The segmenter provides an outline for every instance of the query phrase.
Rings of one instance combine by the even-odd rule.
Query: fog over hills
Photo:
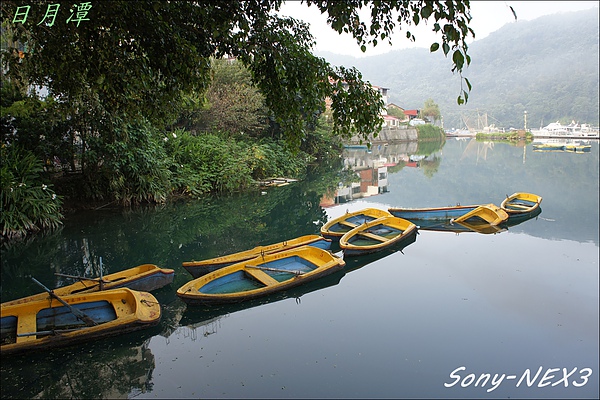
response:
[[[335,65],[355,66],[371,84],[389,88],[389,101],[407,109],[420,109],[428,98],[432,98],[440,107],[446,128],[465,127],[465,120],[471,124],[479,117],[488,116],[487,123],[506,128],[524,128],[524,111],[527,111],[527,128],[536,128],[554,121],[589,123],[595,126],[599,125],[599,20],[597,9],[546,16],[530,21],[516,21],[471,44],[469,50],[472,62],[463,74],[473,86],[467,105],[458,106],[456,102],[461,86],[460,77],[451,73],[451,62],[440,51],[431,54],[428,49],[415,48],[398,50],[381,55],[359,58],[322,52],[315,53]]]

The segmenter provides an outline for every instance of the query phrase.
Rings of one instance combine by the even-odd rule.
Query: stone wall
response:
[[[368,140],[372,143],[385,142],[412,141],[418,140],[418,136],[416,128],[394,128],[384,127],[374,139],[371,135]],[[357,144],[361,142],[358,136],[354,136],[347,144]]]

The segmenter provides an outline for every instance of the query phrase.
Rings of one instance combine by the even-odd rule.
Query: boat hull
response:
[[[326,250],[330,249],[332,241],[321,236],[317,235],[306,235],[294,239],[264,246],[258,246],[249,250],[211,259],[200,261],[195,261],[183,262],[182,266],[191,274],[193,278],[197,278],[227,266],[244,261],[249,260],[264,254],[271,254],[296,248],[307,245]]]
[[[120,288],[127,288],[138,291],[151,291],[165,286],[173,282],[174,276],[174,269],[160,268],[153,264],[144,264],[126,270],[107,275],[102,278],[102,287],[97,277],[92,280],[82,279],[76,283],[54,289],[53,292],[59,296],[65,296],[73,294],[96,292],[102,290],[108,290]],[[38,294],[21,298],[1,304],[5,306],[39,300],[48,299],[49,295],[45,293]]]
[[[326,238],[336,241],[340,240],[342,236],[354,228],[364,223],[383,217],[392,215],[387,211],[374,208],[367,208],[365,209],[345,214],[342,216],[334,219],[326,223],[321,229],[321,235]]]
[[[71,310],[56,299],[51,300],[45,299],[10,305],[1,305],[1,342],[0,351],[2,355],[35,351],[67,346],[82,342],[104,338],[155,326],[160,322],[161,308],[155,297],[149,293],[135,291],[124,288],[90,293],[71,295],[61,297],[69,306],[77,309],[93,320],[96,325],[90,327],[77,318]]]
[[[404,219],[392,216],[386,216],[360,225],[346,233],[340,240],[340,247],[343,251],[345,256],[356,256],[369,254],[380,251],[391,246],[399,245],[406,241],[410,240],[411,235],[417,235],[417,226],[413,223]]]
[[[262,256],[228,266],[193,280],[184,285],[177,290],[177,295],[185,302],[190,305],[234,303],[253,299],[291,288],[312,281],[341,270],[345,264],[344,260],[323,249],[307,246]]]

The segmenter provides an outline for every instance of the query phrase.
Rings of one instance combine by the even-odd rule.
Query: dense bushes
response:
[[[197,196],[209,192],[231,192],[248,188],[257,180],[272,176],[296,176],[304,170],[305,164],[304,159],[305,155],[301,152],[295,155],[283,145],[273,141],[247,142],[230,138],[224,138],[216,134],[208,134],[194,135],[182,130],[177,130],[165,138],[167,153],[172,160],[171,168],[173,189],[179,193]]]
[[[62,201],[61,197],[56,195],[48,181],[43,179],[43,163],[30,151],[21,149],[15,146],[7,146],[3,144],[0,151],[1,160],[0,173],[0,180],[2,188],[0,199],[0,223],[2,230],[2,237],[11,238],[22,237],[28,233],[47,228],[55,228],[60,225],[62,216],[60,212]]]

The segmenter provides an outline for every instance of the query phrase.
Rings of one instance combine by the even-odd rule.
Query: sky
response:
[[[421,24],[416,28],[408,28],[416,38],[416,43],[405,38],[406,28],[392,37],[393,47],[388,46],[387,41],[380,42],[375,48],[371,47],[363,54],[355,40],[348,34],[339,35],[326,24],[326,16],[321,14],[315,6],[309,7],[297,0],[284,2],[279,14],[290,16],[310,24],[311,33],[316,39],[317,44],[314,50],[359,57],[371,56],[405,48],[418,47],[428,48],[434,42],[438,41],[441,37],[431,32],[432,24],[426,25]],[[599,1],[471,1],[471,14],[472,18],[470,26],[474,31],[476,36],[475,40],[482,39],[506,24],[532,20],[545,15],[584,10],[588,9],[598,15],[599,9]],[[517,15],[516,22],[510,7],[514,9]]]

